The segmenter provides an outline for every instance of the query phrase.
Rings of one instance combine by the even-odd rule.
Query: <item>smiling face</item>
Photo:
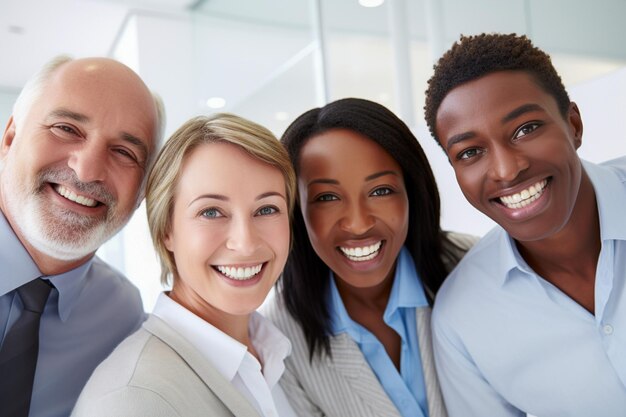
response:
[[[572,102],[564,118],[559,110],[555,99],[538,86],[529,74],[520,71],[494,72],[460,86],[449,92],[437,110],[436,131],[454,169],[460,188],[469,202],[500,225],[518,241],[534,241],[553,236],[566,226],[576,205],[582,176],[582,166],[576,151],[581,144],[582,122],[577,108]]]
[[[406,239],[408,228],[408,199],[400,166],[385,150],[372,140],[352,131],[341,129],[332,130],[310,138],[302,148],[299,157],[298,188],[302,211],[310,241],[317,254],[339,279],[351,286],[362,288],[373,287],[392,277],[397,257]]]
[[[252,157],[236,145],[225,143],[202,144],[186,156],[176,189],[170,230],[165,239],[166,249],[173,253],[176,269],[171,296],[183,306],[211,323],[218,321],[225,315],[247,315],[259,307],[282,271],[288,255],[290,234],[288,210],[284,178],[280,170]]]
[[[149,154],[153,152],[156,129],[156,109],[150,92],[134,73],[119,63],[103,59],[84,59],[63,64],[51,77],[36,100],[20,120],[11,119],[2,139],[1,154],[4,164],[0,180],[0,204],[4,213],[19,237],[36,261],[48,258],[81,262],[124,225],[138,204],[140,188]]]

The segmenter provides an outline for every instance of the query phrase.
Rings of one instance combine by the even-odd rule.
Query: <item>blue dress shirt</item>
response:
[[[122,340],[139,327],[145,316],[138,290],[123,276],[96,257],[76,268],[63,274],[51,276],[43,276],[12,230],[4,215],[0,211],[0,347],[11,327],[19,317],[24,307],[15,289],[39,276],[49,280],[54,284],[41,318],[39,352],[29,415],[33,417],[57,417],[69,415],[84,385],[94,369],[115,347]],[[11,378],[2,374],[1,378]]]
[[[595,292],[595,314],[591,314],[556,287],[535,273],[519,254],[514,241],[502,228],[497,227],[488,234],[465,256],[440,289],[435,303],[432,320],[435,358],[444,399],[451,417],[491,416],[496,417],[523,416],[527,413],[538,416],[601,417],[622,417],[626,414],[626,157],[599,165],[582,162],[595,190],[599,215],[602,246],[596,271]]]
[[[428,410],[423,373],[417,336],[416,307],[423,307],[428,305],[421,282],[417,274],[413,260],[407,249],[403,248],[398,257],[393,285],[383,318],[385,323],[396,331],[401,336],[401,355],[400,372],[399,374],[381,342],[368,330],[351,319],[346,310],[336,285],[332,271],[331,278],[329,308],[331,319],[331,330],[333,334],[346,333],[355,341],[383,388],[403,417],[428,417]]]

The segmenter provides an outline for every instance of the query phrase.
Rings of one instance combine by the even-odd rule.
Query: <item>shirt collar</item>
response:
[[[428,306],[428,304],[422,284],[416,269],[414,261],[408,249],[403,247],[399,254],[396,266],[394,281],[391,292],[387,308],[387,312],[391,312],[400,307],[407,308],[414,307],[423,307]]]
[[[41,272],[20,241],[14,232],[3,213],[0,210],[0,264],[2,268],[0,283],[0,295],[4,295],[26,283],[31,281],[41,276]]]
[[[582,160],[583,166],[593,185],[595,192],[599,215],[601,234],[601,240],[626,240],[626,223],[624,220],[624,209],[626,206],[626,194],[625,190],[626,176],[626,158],[620,158],[619,162],[617,161],[610,161],[605,164],[609,165],[620,164],[622,169],[618,171],[609,166],[595,164]]]
[[[59,294],[58,309],[60,318],[64,322],[68,319],[74,307],[78,302],[86,283],[86,276],[92,266],[93,261],[93,257],[86,262],[78,267],[59,275],[43,276],[41,277],[48,279],[55,287]]]
[[[160,318],[179,333],[182,337],[192,344],[227,380],[232,381],[236,374],[247,350],[246,346],[240,343],[182,306],[162,292],[158,298],[153,311],[154,315]]]
[[[188,310],[170,298],[165,293],[160,293],[152,313],[164,321],[197,349],[227,380],[232,381],[239,369],[247,353],[247,347]],[[282,377],[284,369],[283,359],[291,352],[291,345],[288,339],[272,324],[258,313],[251,313],[249,328],[252,341],[263,363],[263,374],[270,388]]]
[[[414,262],[410,253],[404,246],[400,252],[396,262],[396,269],[388,303],[385,310],[384,316],[386,320],[399,308],[411,308],[428,306],[423,287],[416,270]],[[334,275],[331,270],[330,275],[330,286],[329,309],[331,320],[330,330],[334,334],[346,332],[358,343],[362,341],[361,327],[351,319],[347,311],[337,288]]]
[[[288,338],[268,320],[255,311],[250,317],[250,323],[249,325],[252,341],[263,364],[263,375],[269,387],[272,388],[279,380],[285,369],[284,360],[291,352],[291,344]]]
[[[24,284],[40,277],[50,280],[54,285],[59,294],[58,310],[60,319],[65,323],[77,301],[84,286],[86,275],[91,266],[93,258],[78,267],[59,275],[44,276],[13,231],[4,214],[0,211],[0,254],[0,263],[3,267],[3,275],[0,281],[0,296],[14,290]]]
[[[532,274],[532,270],[527,264],[519,252],[514,239],[500,226],[496,226],[489,234],[485,236],[485,240],[490,239],[496,241],[489,246],[489,250],[493,253],[489,256],[490,262],[485,262],[480,268],[484,268],[489,276],[495,276],[500,280],[500,284],[504,284],[514,275],[513,271],[519,270],[524,273]]]
[[[361,339],[360,332],[352,325],[352,321],[346,310],[336,285],[334,274],[330,270],[330,284],[328,302],[330,321],[330,330],[335,335],[346,332],[348,332],[353,339],[359,343]]]

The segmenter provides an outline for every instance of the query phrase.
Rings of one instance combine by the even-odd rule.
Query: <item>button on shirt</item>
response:
[[[331,317],[331,330],[334,334],[347,333],[358,346],[389,397],[401,414],[406,417],[428,417],[428,410],[422,366],[417,336],[416,307],[423,307],[428,305],[421,282],[417,274],[413,260],[407,249],[403,248],[398,257],[394,280],[383,318],[384,322],[401,336],[401,360],[399,373],[382,344],[371,332],[351,319],[346,310],[336,285],[334,276],[331,271],[329,310]]]
[[[465,257],[445,282],[436,299],[432,320],[436,365],[449,416],[523,416],[527,412],[535,416],[606,417],[624,417],[626,413],[626,157],[599,165],[583,162],[583,166],[594,186],[598,206],[602,245],[596,271],[594,316],[554,286],[536,274],[521,257],[512,238],[498,226],[484,237]]]
[[[251,340],[264,365],[262,369],[258,360],[248,351],[247,347],[186,309],[163,293],[161,293],[155,305],[153,314],[163,320],[189,342],[253,405],[263,417],[297,417],[278,382],[285,369],[283,361],[291,352],[291,343],[277,328],[261,315],[255,312],[250,317],[249,329]]]
[[[0,344],[4,342],[7,333],[22,313],[23,304],[15,289],[39,277],[49,280],[54,285],[43,311],[40,324],[39,352],[29,416],[34,417],[53,417],[69,415],[82,389],[95,367],[108,356],[118,343],[138,328],[145,318],[139,292],[127,279],[96,257],[75,269],[60,275],[43,276],[9,225],[4,215],[0,214]],[[11,378],[2,374],[1,378]]]

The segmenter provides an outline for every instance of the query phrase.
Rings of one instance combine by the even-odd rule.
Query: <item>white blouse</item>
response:
[[[268,320],[255,311],[250,317],[249,328],[251,341],[263,363],[263,369],[257,359],[248,351],[247,347],[202,319],[173,300],[164,293],[160,293],[152,313],[175,329],[188,341],[253,405],[263,417],[297,417],[278,382],[285,369],[283,361],[291,353],[291,345],[288,339]]]

